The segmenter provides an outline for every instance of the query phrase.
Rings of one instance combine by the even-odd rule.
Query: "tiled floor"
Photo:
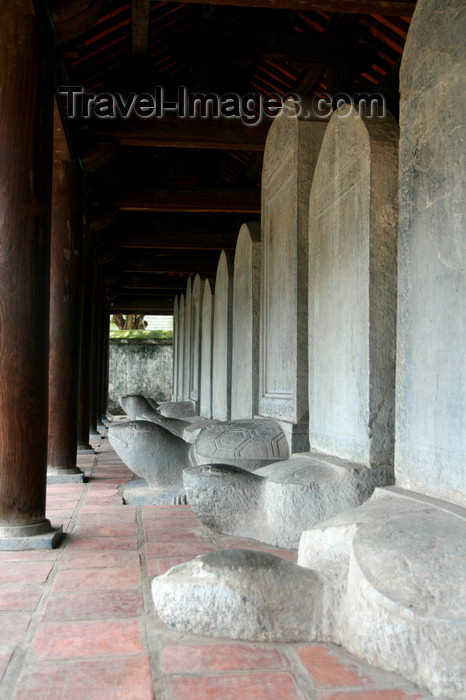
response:
[[[271,645],[208,639],[166,631],[154,613],[150,592],[150,578],[201,553],[221,548],[244,547],[271,551],[290,560],[296,560],[296,552],[272,548],[250,540],[214,535],[197,520],[188,506],[140,507],[124,506],[117,492],[118,486],[132,476],[104,439],[96,442],[97,456],[77,458],[89,479],[83,484],[48,486],[48,516],[54,523],[66,526],[67,536],[57,551],[0,553],[0,699],[5,700],[150,700],[305,700],[400,700],[431,697],[402,679],[360,663],[342,649],[331,645],[307,644]]]

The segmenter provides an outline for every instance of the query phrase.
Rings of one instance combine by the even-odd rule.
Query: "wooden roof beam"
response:
[[[378,14],[384,16],[400,16],[405,17],[412,16],[416,4],[414,0],[185,0],[186,2],[207,5],[225,5],[230,6],[309,11],[332,12],[355,14],[367,14],[371,15]]]
[[[94,140],[114,141],[123,146],[141,147],[216,149],[263,151],[268,130],[271,123],[270,119],[266,119],[260,124],[254,126],[246,125],[239,119],[187,118],[181,119],[176,115],[165,115],[160,118],[143,119],[133,118],[125,119],[99,120],[91,124],[80,125],[79,130],[82,135],[87,135]]]
[[[261,200],[259,188],[250,190],[220,189],[193,189],[189,190],[177,189],[150,189],[138,188],[136,189],[128,189],[116,194],[107,201],[108,205],[123,211],[170,212],[200,212],[249,213],[256,214],[260,213]]]
[[[171,232],[162,232],[122,230],[108,236],[108,243],[125,249],[172,250],[178,249],[187,250],[235,250],[237,234],[224,233],[220,230],[216,232],[207,232],[190,230]]]
[[[132,54],[135,56],[143,56],[147,55],[149,35],[149,26],[150,0],[132,0]]]

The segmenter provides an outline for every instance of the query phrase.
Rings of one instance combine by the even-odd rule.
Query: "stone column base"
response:
[[[78,447],[77,450],[77,454],[80,455],[86,455],[95,454],[95,451],[90,444],[88,446],[82,447]]]
[[[82,483],[84,480],[84,474],[82,470],[77,467],[71,468],[65,468],[53,467],[47,466],[47,484],[72,483]]]
[[[40,523],[32,525],[20,526],[0,526],[0,551],[20,551],[31,550],[52,549],[57,547],[60,543],[64,535],[62,526],[55,528],[52,527],[49,520],[45,520]]]

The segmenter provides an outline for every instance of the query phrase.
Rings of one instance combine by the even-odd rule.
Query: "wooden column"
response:
[[[110,316],[110,308],[108,300],[105,298],[104,312],[105,310],[105,324],[104,347],[104,385],[102,395],[102,412],[103,420],[105,420],[108,412],[108,401],[109,379],[109,358],[110,338],[109,334]]]
[[[101,278],[99,302],[100,302],[100,318],[99,323],[100,331],[99,354],[99,376],[97,402],[97,413],[98,427],[105,427],[102,421],[105,417],[106,413],[106,396],[107,372],[106,368],[108,351],[109,319],[107,311],[107,302],[105,294],[105,286]]]
[[[80,352],[80,378],[78,412],[78,433],[77,448],[78,454],[84,454],[95,453],[89,442],[91,373],[92,323],[92,290],[94,255],[92,233],[89,227],[85,224],[83,232],[83,258],[81,291],[82,295],[81,306],[82,318]]]
[[[21,1],[13,3],[0,2],[0,43],[2,57],[0,61],[0,504],[0,549],[28,549],[53,547],[61,537],[61,529],[53,529],[45,516],[47,453],[50,233],[53,119],[53,70],[50,38],[45,27],[35,15],[31,2]]]
[[[82,206],[82,174],[77,162],[70,160],[57,109],[55,115],[52,210],[50,313],[49,392],[49,419],[47,477],[48,483],[55,483],[83,481],[83,473],[76,465],[76,450],[78,423],[79,361],[80,330],[81,326],[80,289],[82,262],[83,211]]]
[[[98,396],[99,340],[99,293],[100,289],[99,284],[99,268],[96,257],[94,257],[93,266],[92,306],[92,321],[91,344],[91,371],[90,394],[90,410],[89,433],[91,439],[100,438],[100,434],[97,429],[98,407],[97,394]]]

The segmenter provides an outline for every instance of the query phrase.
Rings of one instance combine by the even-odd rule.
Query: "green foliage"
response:
[[[152,339],[157,340],[170,340],[173,336],[173,332],[168,330],[153,330],[149,331],[145,330],[110,330],[110,339],[142,340]]]

